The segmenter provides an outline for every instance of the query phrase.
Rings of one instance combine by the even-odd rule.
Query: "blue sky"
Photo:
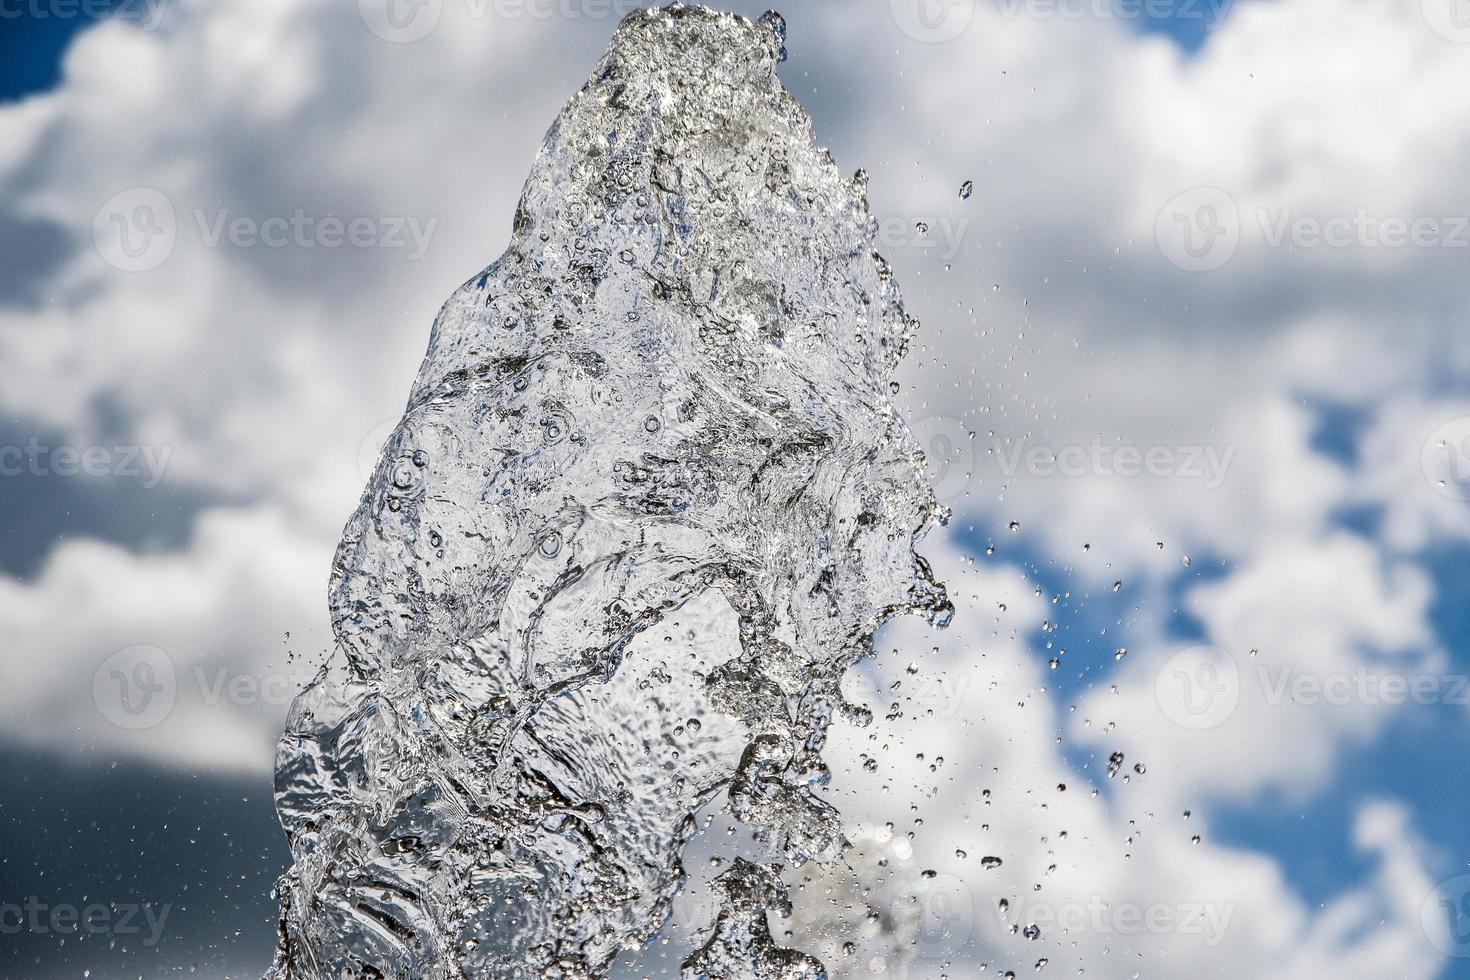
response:
[[[1430,473],[1445,452],[1470,451],[1470,350],[1460,245],[1384,249],[1364,237],[1386,219],[1427,219],[1446,233],[1470,207],[1470,44],[1429,0],[1287,0],[1237,5],[1214,31],[1203,18],[1055,17],[1055,5],[953,5],[956,31],[916,36],[899,3],[859,19],[834,2],[789,9],[791,58],[782,74],[845,169],[863,167],[910,310],[922,320],[900,399],[922,443],[960,476],[935,478],[956,519],[931,545],[965,603],[947,638],[897,628],[904,663],[928,648],[964,695],[952,718],[894,722],[899,754],[941,751],[966,773],[939,787],[913,765],[929,829],[913,846],[950,862],[954,840],[992,819],[1009,869],[1044,860],[1062,815],[1091,849],[1060,858],[1071,895],[1191,895],[1240,906],[1238,924],[1219,947],[1168,934],[1134,944],[1144,976],[1470,977],[1470,948],[1438,949],[1419,919],[1436,886],[1470,870],[1467,705],[1271,705],[1251,682],[1256,667],[1318,678],[1362,670],[1454,680],[1470,672],[1470,468]],[[53,465],[0,478],[0,895],[170,904],[173,923],[160,946],[119,950],[30,932],[0,945],[0,968],[40,978],[121,972],[258,976],[275,942],[270,882],[288,859],[271,811],[271,754],[286,705],[255,694],[223,704],[189,682],[196,667],[262,683],[328,656],[325,583],[333,546],[413,376],[438,302],[503,248],[519,186],[548,123],[589,71],[615,24],[592,14],[494,19],[451,1],[422,40],[384,39],[354,10],[320,0],[169,6],[162,30],[58,16],[5,21],[0,51],[0,447],[101,448],[107,476],[65,476]],[[421,259],[388,245],[336,250],[206,240],[220,217],[259,221],[293,214],[435,224]],[[163,650],[182,678],[177,706],[156,728],[123,731],[95,703],[93,680],[104,658],[138,644]],[[1200,733],[1159,698],[1156,685],[1197,644],[1225,649],[1246,677],[1236,714]],[[1173,470],[1133,478],[1096,459],[1073,475],[1042,462],[1004,470],[1014,448],[1060,452],[1126,448],[1172,452]],[[130,271],[106,234],[158,204],[173,211],[168,253]],[[1111,977],[1107,934],[1048,940],[1053,967]],[[834,788],[857,820],[883,823],[885,798],[854,771]],[[979,922],[967,955],[999,963],[1028,952]],[[1350,243],[1324,248],[1300,223],[1362,214]],[[1209,239],[1202,258],[1171,237],[1178,226],[1203,234],[1220,211],[1237,239]],[[1038,815],[1034,796],[1061,781],[1100,787]],[[1149,769],[1126,784],[1098,773],[1119,746]],[[1227,454],[1218,484],[1181,463],[1194,448]],[[159,477],[121,462],[136,448],[169,451]],[[834,766],[866,749],[866,734],[834,738]],[[915,232],[918,224],[955,233],[954,255]],[[1198,848],[1174,828],[1187,807]],[[1125,860],[1113,844],[1148,827]]]

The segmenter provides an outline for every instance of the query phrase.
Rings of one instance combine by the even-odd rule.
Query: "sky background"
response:
[[[789,6],[786,80],[843,169],[867,169],[879,240],[922,327],[902,372],[902,400],[954,519],[924,547],[959,606],[949,631],[897,623],[849,688],[877,710],[871,728],[834,727],[830,795],[852,823],[856,856],[886,854],[894,906],[919,910],[917,957],[903,965],[859,955],[828,966],[856,975],[969,976],[977,968],[1097,977],[1470,978],[1470,645],[1470,98],[1470,6],[1463,0],[877,0],[803,3]],[[628,4],[592,0],[252,0],[0,0],[0,977],[260,976],[275,945],[272,883],[288,862],[270,793],[273,752],[292,692],[329,653],[325,584],[334,545],[406,396],[439,304],[505,247],[517,195],[547,127],[592,68]],[[681,958],[676,941],[628,957],[623,974],[659,973]],[[822,931],[809,888],[798,890],[791,942]],[[52,911],[93,907],[92,929],[52,929]],[[676,909],[675,936],[701,914],[699,880]]]

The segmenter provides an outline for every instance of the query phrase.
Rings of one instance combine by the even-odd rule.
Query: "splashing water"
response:
[[[552,126],[525,187],[506,254],[455,292],[440,313],[405,415],[389,441],[335,557],[330,598],[339,655],[296,702],[279,752],[276,797],[295,863],[281,883],[280,947],[271,980],[330,978],[592,977],[657,933],[685,876],[679,859],[700,811],[722,806],[769,844],[770,862],[734,861],[720,881],[725,905],[683,970],[688,977],[817,977],[822,964],[772,941],[763,914],[786,905],[780,865],[833,858],[844,846],[837,813],[815,793],[827,775],[819,753],[835,715],[866,724],[865,710],[843,702],[838,682],[889,616],[919,610],[943,626],[951,607],[913,546],[942,515],[922,474],[922,454],[890,401],[889,380],[914,327],[875,241],[863,174],[848,180],[812,138],[809,116],[779,82],[785,23],[678,6],[630,15],[588,82]]]

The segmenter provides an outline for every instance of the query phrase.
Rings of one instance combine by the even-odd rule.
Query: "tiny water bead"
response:
[[[393,466],[391,477],[392,486],[396,489],[402,491],[410,490],[415,487],[419,479],[419,475],[416,468],[411,461],[401,460]]]

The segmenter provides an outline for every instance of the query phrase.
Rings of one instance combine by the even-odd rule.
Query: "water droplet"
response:
[[[391,480],[393,487],[401,491],[411,490],[418,480],[418,476],[414,469],[407,462],[400,460],[393,468]]]

